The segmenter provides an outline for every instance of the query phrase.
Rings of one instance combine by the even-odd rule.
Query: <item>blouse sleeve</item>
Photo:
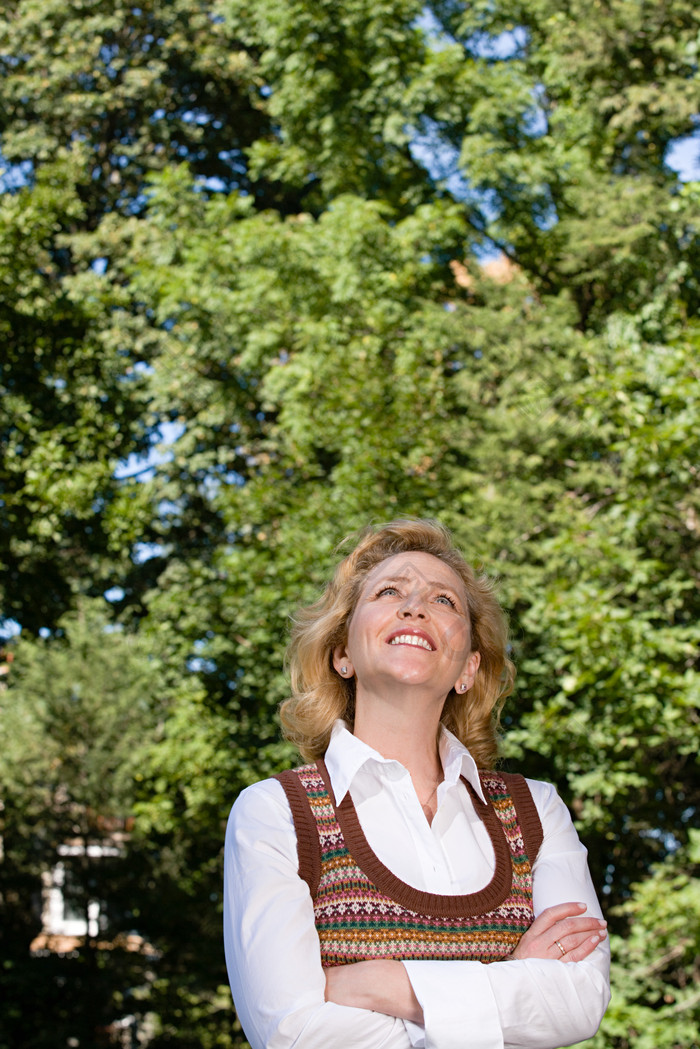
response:
[[[485,964],[467,961],[421,961],[404,963],[416,995],[424,1011],[425,1028],[423,1045],[428,1049],[555,1049],[593,1037],[609,1001],[609,945],[606,937],[587,959],[577,963],[532,959]],[[551,785],[537,781],[528,781],[543,827],[544,839],[533,868],[533,902],[536,915],[554,904],[575,901],[587,902],[587,914],[602,916],[587,866],[587,853],[577,835],[567,809]],[[421,1044],[411,1026],[414,1044]]]
[[[252,1049],[411,1049],[404,1022],[386,1015],[324,1002],[325,982],[309,889],[298,875],[295,832],[289,807],[280,783],[269,779],[244,790],[234,805],[228,823],[225,846],[224,937],[227,967],[236,1010]]]

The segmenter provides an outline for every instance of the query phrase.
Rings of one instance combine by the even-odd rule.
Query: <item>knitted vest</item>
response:
[[[487,886],[478,892],[453,897],[425,892],[403,883],[373,853],[362,830],[349,791],[336,808],[325,763],[321,760],[277,775],[288,798],[296,830],[300,876],[309,884],[324,967],[378,958],[411,959],[463,959],[490,962],[505,959],[533,921],[531,865],[542,842],[542,828],[535,805],[523,777],[507,773],[479,772],[487,804],[483,803],[469,783],[462,778],[479,817],[484,822],[496,855],[495,873]]]

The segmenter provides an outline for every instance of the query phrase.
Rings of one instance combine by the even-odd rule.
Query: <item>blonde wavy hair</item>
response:
[[[450,532],[436,520],[408,518],[364,528],[354,549],[339,563],[332,578],[317,601],[300,609],[294,619],[287,659],[293,695],[281,704],[280,714],[285,737],[296,745],[305,760],[313,760],[325,754],[335,719],[343,718],[352,726],[354,719],[355,681],[342,679],[332,665],[334,647],[346,644],[349,624],[367,575],[378,563],[398,553],[423,552],[439,558],[460,577],[465,587],[472,632],[472,649],[480,652],[481,660],[472,689],[460,695],[453,688],[447,696],[440,721],[466,745],[480,768],[491,768],[498,755],[497,735],[498,719],[504,700],[512,690],[515,674],[513,665],[507,656],[507,620],[494,594],[492,582],[472,569],[455,545]]]

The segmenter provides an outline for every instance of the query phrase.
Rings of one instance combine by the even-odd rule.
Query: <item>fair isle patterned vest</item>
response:
[[[482,890],[467,895],[445,896],[421,891],[401,881],[379,861],[366,840],[349,791],[336,808],[325,762],[320,761],[278,774],[290,805],[296,830],[300,876],[309,884],[324,967],[378,958],[498,961],[509,955],[533,920],[531,868],[542,841],[541,822],[526,783],[520,775],[483,771],[479,775],[488,804],[484,804],[468,782],[463,779],[477,813],[486,826],[497,860],[491,882]]]

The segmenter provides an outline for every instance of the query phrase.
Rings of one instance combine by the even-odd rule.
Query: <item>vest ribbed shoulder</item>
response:
[[[311,889],[322,964],[327,967],[380,958],[407,960],[471,960],[489,963],[507,958],[533,920],[531,871],[510,780],[495,772],[480,773],[487,803],[482,802],[471,784],[464,780],[476,813],[483,822],[494,849],[495,869],[490,883],[478,892],[449,897],[422,891],[399,880],[375,855],[366,839],[349,791],[337,805],[325,763],[322,759],[278,776],[288,797],[298,836],[300,873]],[[531,821],[534,805],[529,806],[527,785],[516,781],[515,786],[526,820]],[[309,849],[312,817],[319,848]],[[321,868],[318,878],[315,873],[316,861]]]
[[[543,830],[540,818],[532,795],[524,777],[518,773],[499,772],[482,772],[480,776],[502,781],[507,792],[513,800],[522,835],[525,851],[531,868],[535,861],[543,840]]]
[[[281,784],[285,792],[291,811],[296,832],[299,875],[308,885],[313,899],[317,893],[321,870],[321,859],[320,844],[316,821],[311,808],[308,795],[299,775],[300,769],[295,770],[286,770],[274,776]]]

